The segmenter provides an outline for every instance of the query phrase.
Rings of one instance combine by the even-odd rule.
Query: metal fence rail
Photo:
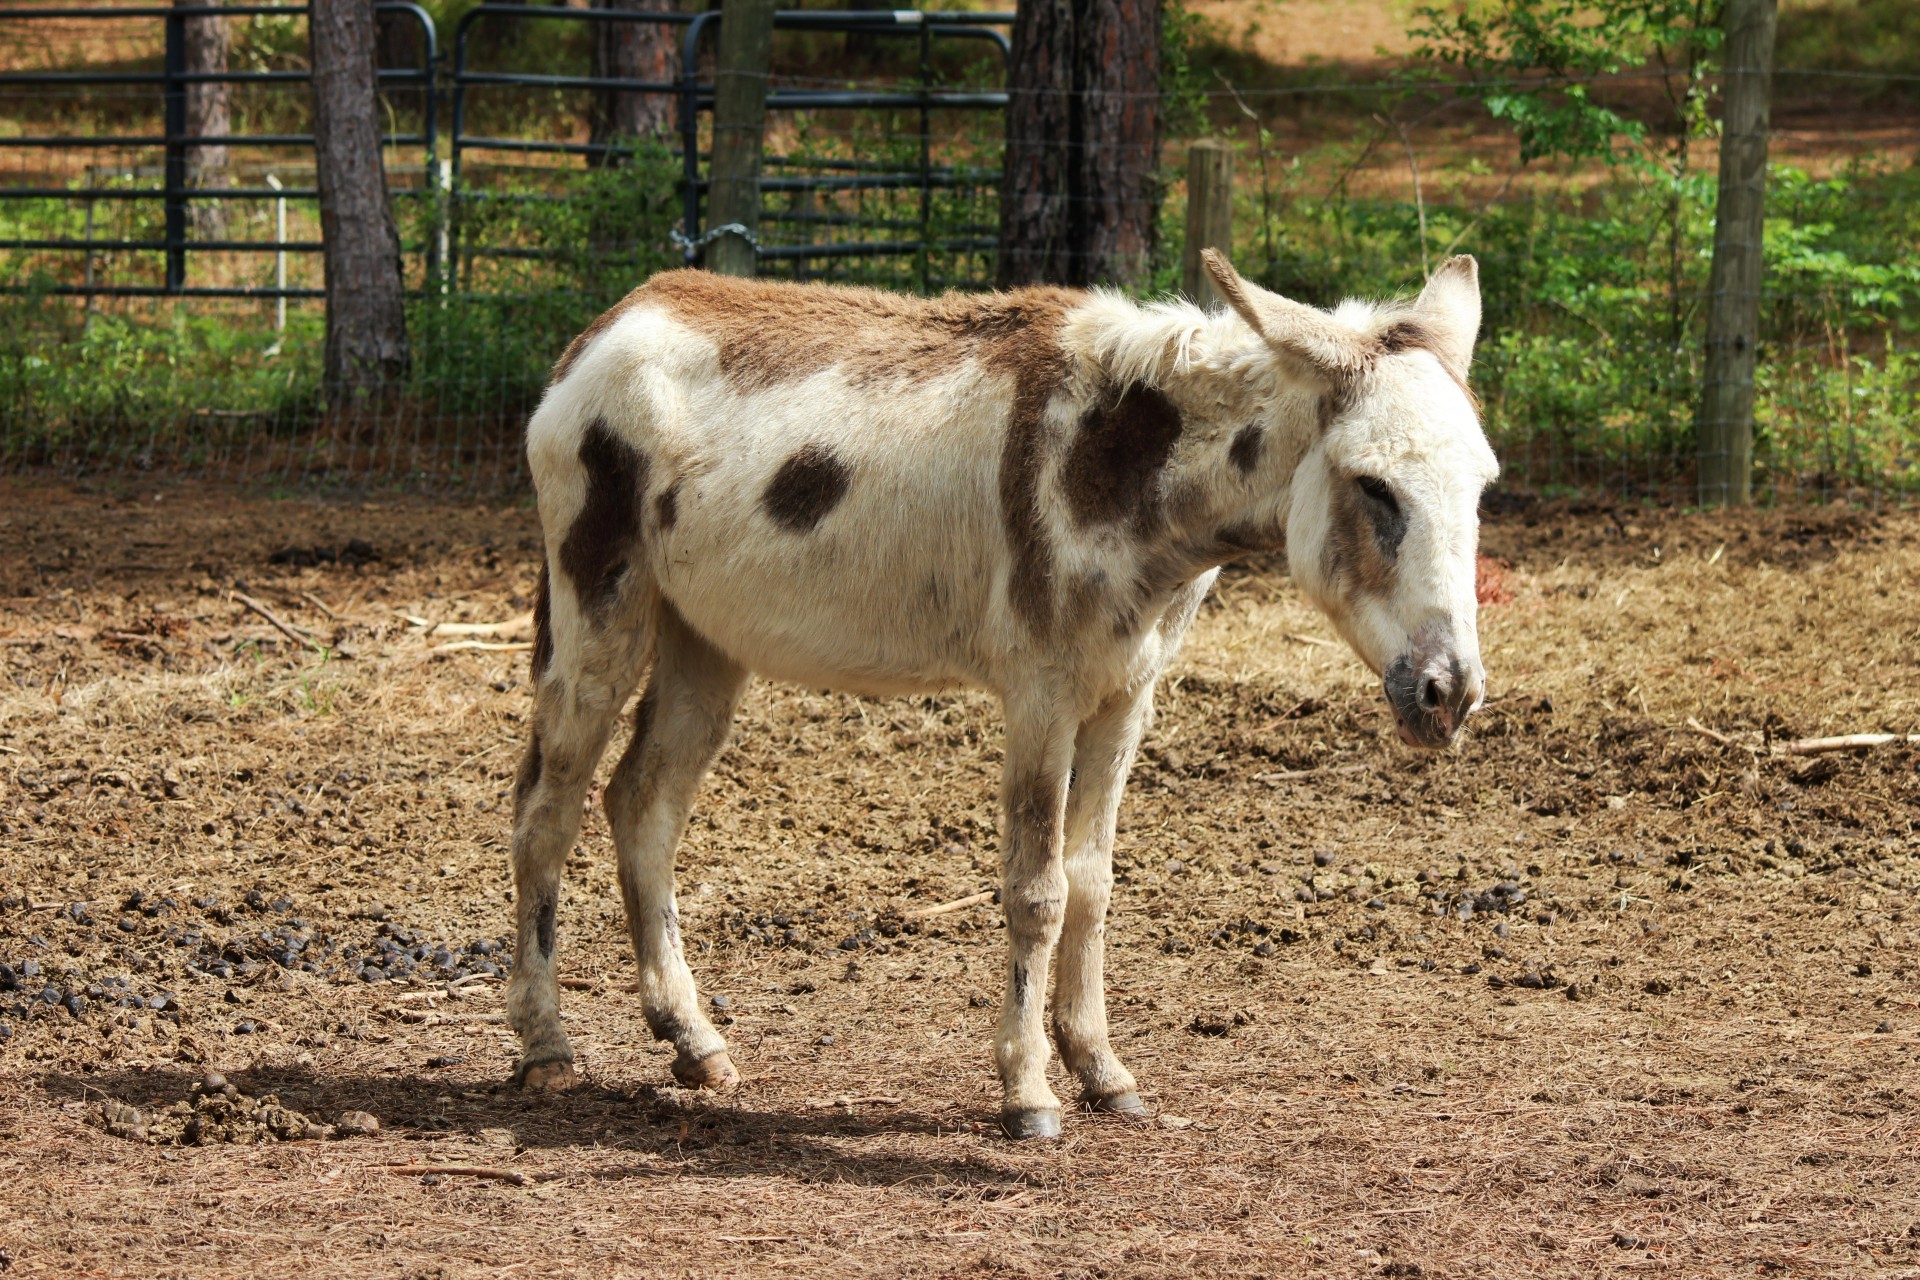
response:
[[[483,3],[443,33],[416,3],[385,1],[380,45],[386,174],[401,233],[412,363],[382,422],[367,436],[335,436],[318,395],[324,296],[308,73],[303,66],[305,4],[163,5],[0,7],[0,113],[28,123],[0,149],[0,467],[171,467],[227,476],[346,476],[498,493],[524,478],[518,433],[558,351],[602,309],[652,271],[689,260],[704,231],[716,16]],[[997,228],[998,141],[1011,14],[806,11],[776,15],[789,51],[847,35],[867,44],[865,79],[828,82],[775,72],[768,107],[782,145],[764,159],[761,261],[766,275],[859,280],[927,290],[990,283]],[[646,25],[673,33],[659,80],[583,73],[584,33],[607,24]],[[585,132],[590,94],[656,95],[668,123],[658,137],[605,139]],[[187,71],[190,21],[227,19],[233,70]],[[193,84],[231,85],[232,125],[194,137],[186,107]],[[190,164],[195,148],[226,147],[215,168]]]
[[[337,435],[321,396],[322,289],[300,4],[167,7],[0,7],[0,58],[40,41],[0,73],[0,119],[29,136],[0,137],[0,467],[168,467],[199,475],[343,480],[500,493],[524,482],[520,429],[560,350],[599,312],[651,272],[684,262],[705,233],[715,17],[490,3],[470,11],[443,43],[414,3],[381,3],[390,31],[412,35],[379,72],[389,111],[386,168],[402,233],[412,364],[380,420]],[[1206,91],[1238,142],[1235,250],[1248,278],[1311,303],[1411,289],[1428,257],[1459,249],[1479,254],[1489,293],[1474,379],[1510,486],[1659,499],[1691,491],[1710,194],[1700,166],[1651,183],[1589,162],[1554,172],[1524,166],[1504,128],[1406,133],[1472,102],[1448,86],[1422,87],[1411,122],[1405,84],[1303,78],[1301,84]],[[988,286],[994,279],[1007,14],[806,12],[780,14],[758,232],[762,274],[917,289]],[[1919,495],[1920,166],[1912,111],[1863,138],[1822,132],[1770,183],[1755,471],[1763,495]],[[610,23],[671,32],[655,81],[565,70],[586,64],[584,35]],[[247,68],[210,78],[185,71],[184,23],[210,14],[252,23],[234,47]],[[652,94],[658,137],[603,139],[588,94]],[[180,106],[192,85],[215,77],[233,84],[234,126],[222,136],[188,137]],[[1178,287],[1179,208],[1154,196],[1134,213],[1161,226],[1154,287]],[[1579,81],[1592,90],[1655,81],[1662,72],[1642,68]],[[1177,147],[1141,146],[1120,159],[1163,174]],[[831,32],[861,37],[863,62],[837,63]],[[233,150],[225,171],[191,164],[196,146]],[[1783,67],[1778,77],[1801,84],[1829,72]],[[1317,119],[1289,135],[1286,120],[1311,104]],[[1917,99],[1911,75],[1875,77]],[[110,43],[76,34],[81,28],[130,32]]]
[[[470,128],[472,96],[478,91],[581,90],[666,95],[675,100],[681,211],[680,240],[690,261],[703,229],[702,117],[712,111],[715,88],[701,77],[701,57],[723,15],[483,4],[462,16],[446,57],[429,13],[409,0],[379,0],[376,12],[406,18],[418,28],[423,56],[418,66],[378,68],[382,91],[408,90],[417,98],[418,127],[389,130],[386,146],[420,149],[422,182],[389,186],[393,198],[431,202],[433,229],[404,248],[422,261],[416,291],[459,289],[462,257],[539,257],[527,246],[464,243],[462,207],[495,194],[466,183],[473,158],[500,154],[605,159],[623,143],[485,134]],[[86,265],[50,281],[0,280],[0,293],[90,297],[313,298],[323,291],[305,284],[189,284],[189,254],[318,254],[316,239],[195,239],[188,210],[194,202],[316,201],[314,186],[193,186],[188,181],[188,153],[197,147],[311,148],[310,132],[263,132],[193,135],[187,127],[187,86],[209,82],[301,88],[311,82],[311,72],[296,70],[187,71],[186,24],[196,18],[306,17],[305,4],[107,8],[45,7],[0,9],[0,27],[45,20],[162,24],[164,56],[160,70],[0,71],[0,92],[53,88],[159,92],[162,131],[73,133],[0,137],[0,151],[160,150],[159,185],[105,190],[39,183],[0,183],[0,201],[157,204],[164,211],[159,237],[41,236],[0,237],[0,250],[76,256]],[[998,171],[935,164],[930,142],[934,112],[1005,109],[1006,92],[941,89],[932,75],[936,41],[985,41],[999,53],[1004,74],[1010,13],[791,11],[776,16],[776,28],[914,41],[919,50],[917,87],[905,92],[780,87],[768,93],[769,111],[913,111],[920,117],[920,155],[911,169],[846,162],[763,176],[759,188],[766,194],[901,190],[919,192],[918,236],[766,246],[764,258],[791,262],[882,257],[921,258],[928,251],[991,253],[991,236],[934,238],[930,214],[935,190],[995,187]],[[676,77],[667,81],[476,68],[473,35],[483,26],[530,22],[666,26],[682,30]],[[162,279],[155,284],[98,280],[90,267],[95,254],[163,254]],[[836,222],[773,212],[770,222],[830,228]],[[451,120],[443,139],[439,122],[443,111]]]
[[[160,71],[0,71],[0,92],[13,88],[157,88],[162,101],[163,133],[0,137],[0,149],[160,148],[164,158],[159,187],[97,192],[58,187],[0,186],[0,200],[128,201],[160,203],[164,211],[164,233],[161,239],[98,241],[89,238],[55,237],[0,239],[0,249],[62,251],[91,255],[105,250],[164,253],[164,284],[155,287],[85,281],[78,284],[0,282],[0,292],[90,296],[308,297],[317,290],[281,287],[188,286],[187,256],[194,252],[315,253],[321,246],[313,241],[196,241],[189,235],[188,212],[190,202],[318,198],[317,188],[190,187],[187,156],[195,147],[312,147],[311,133],[195,135],[187,131],[187,86],[199,83],[304,85],[311,82],[311,72],[263,70],[188,72],[185,28],[189,19],[307,15],[306,5],[206,5],[174,7],[84,8],[54,7],[0,9],[0,23],[52,20],[162,23],[164,34],[164,63]],[[416,88],[424,104],[421,130],[388,134],[388,145],[422,146],[431,169],[436,143],[437,34],[431,16],[409,0],[378,0],[376,12],[406,16],[418,25],[426,54],[421,66],[377,69],[381,88]],[[417,198],[431,194],[426,190],[398,188],[393,195]]]

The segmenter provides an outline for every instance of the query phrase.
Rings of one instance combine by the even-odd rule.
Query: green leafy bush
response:
[[[0,443],[9,459],[114,458],[150,463],[189,464],[256,432],[294,430],[311,422],[317,407],[322,320],[316,312],[292,310],[285,335],[276,338],[270,315],[207,314],[171,307],[147,312],[84,311],[71,299],[41,294],[0,298]]]

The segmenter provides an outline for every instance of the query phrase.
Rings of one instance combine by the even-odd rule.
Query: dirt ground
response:
[[[504,620],[528,608],[537,538],[530,508],[262,497],[167,482],[66,483],[0,480],[0,1273],[12,1276],[1281,1276],[1920,1275],[1920,749],[1775,757],[1770,743],[1823,733],[1920,730],[1920,515],[1827,508],[1724,518],[1505,502],[1484,533],[1505,580],[1482,619],[1494,699],[1458,752],[1420,757],[1397,744],[1373,681],[1269,564],[1230,569],[1169,683],[1122,815],[1109,973],[1116,1042],[1160,1116],[1151,1126],[1072,1114],[1061,1143],[1016,1147],[996,1136],[989,1040],[1003,956],[995,905],[908,917],[992,885],[998,728],[990,703],[970,696],[876,702],[756,685],[681,851],[682,912],[696,975],[729,1033],[745,1087],[725,1098],[675,1090],[632,997],[604,820],[593,805],[560,918],[568,1014],[588,1083],[567,1096],[524,1097],[503,1083],[514,1059],[497,982],[508,928],[507,799],[528,704],[525,652],[455,650],[406,620]],[[315,640],[295,645],[235,593]]]

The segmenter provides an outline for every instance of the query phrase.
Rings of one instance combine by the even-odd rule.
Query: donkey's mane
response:
[[[1102,289],[1091,292],[1069,322],[1066,344],[1106,378],[1123,385],[1137,382],[1157,386],[1191,375],[1224,374],[1244,383],[1250,378],[1265,384],[1276,372],[1263,343],[1246,322],[1228,308],[1210,312],[1179,298],[1139,304],[1116,292]],[[1411,299],[1394,299],[1377,302],[1347,298],[1330,313],[1332,320],[1358,337],[1373,357],[1420,349],[1432,353],[1465,390],[1467,371],[1454,368],[1442,354],[1442,345]],[[1278,387],[1262,384],[1260,392],[1270,393]]]
[[[1227,373],[1264,382],[1272,369],[1261,341],[1245,323],[1228,311],[1207,312],[1187,301],[1172,299],[1140,304],[1110,290],[1096,290],[1071,316],[1064,337],[1069,348],[1093,365],[1106,378],[1118,384],[1140,383],[1160,387],[1175,379],[1198,373]]]

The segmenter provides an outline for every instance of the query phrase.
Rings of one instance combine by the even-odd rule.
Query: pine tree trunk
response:
[[[397,391],[409,365],[399,239],[386,188],[381,149],[381,120],[375,82],[373,0],[313,0],[310,21],[313,73],[315,147],[327,302],[327,325],[323,374],[328,405],[347,412]]]
[[[619,78],[658,82],[676,80],[682,29],[657,23],[594,22],[593,75],[597,78]],[[622,138],[649,137],[670,132],[676,124],[676,102],[670,94],[600,90],[596,95],[589,122],[590,141],[601,145]],[[666,7],[658,0],[594,0],[594,7],[612,10],[640,10]],[[605,156],[593,157],[595,165],[609,163]]]
[[[999,282],[1003,287],[1031,283],[1139,285],[1150,269],[1159,196],[1158,173],[1161,0],[1037,0],[1019,5],[1014,26],[1006,153],[1001,198]]]
[[[189,74],[225,73],[228,68],[229,33],[225,17],[201,16],[184,19],[185,69]],[[185,86],[186,132],[189,137],[230,136],[229,84],[222,82],[190,82]],[[219,187],[230,156],[226,145],[190,147],[185,151],[186,181],[189,187]],[[190,206],[195,236],[205,239],[224,239],[226,225],[225,206],[217,201],[198,201]],[[175,0],[175,7],[204,6],[208,0]]]

